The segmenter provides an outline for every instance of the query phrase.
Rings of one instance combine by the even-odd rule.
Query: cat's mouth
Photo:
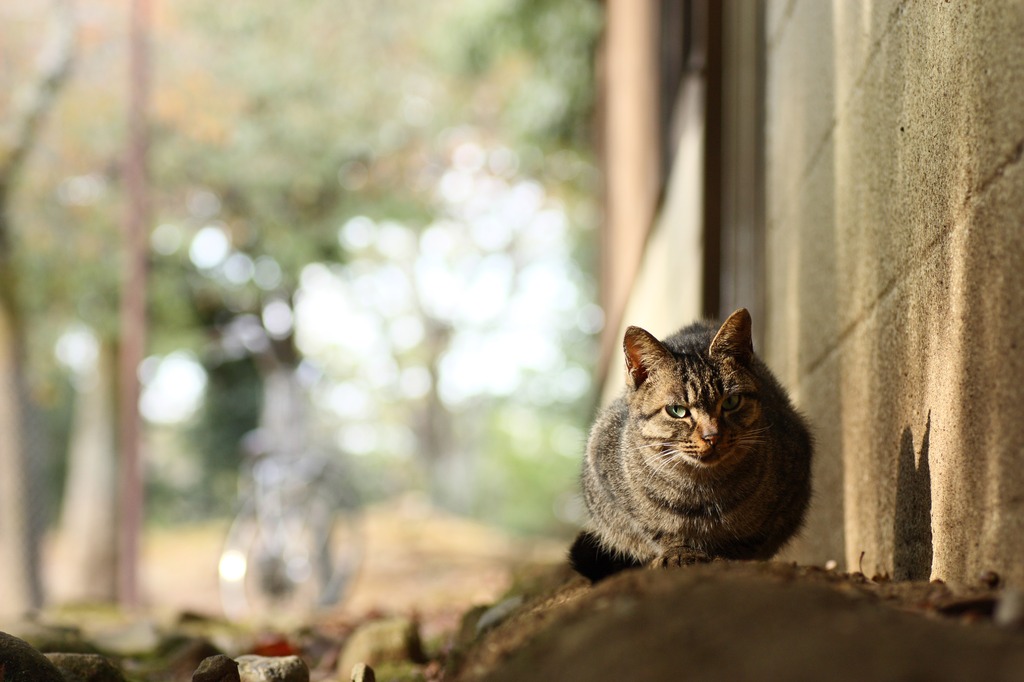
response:
[[[727,456],[727,450],[719,446],[715,446],[704,450],[691,453],[687,452],[682,453],[683,458],[689,463],[700,468],[708,468],[714,466],[722,461]]]
[[[730,449],[719,445],[702,449],[687,449],[673,448],[667,445],[663,446],[661,458],[674,460],[676,464],[698,469],[709,469],[718,465],[728,458]]]

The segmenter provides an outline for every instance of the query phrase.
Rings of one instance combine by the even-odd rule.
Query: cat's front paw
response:
[[[713,559],[708,555],[700,550],[685,548],[674,548],[664,553],[650,562],[649,566],[652,568],[672,568],[710,562]]]

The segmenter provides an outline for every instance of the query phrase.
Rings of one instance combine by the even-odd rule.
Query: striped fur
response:
[[[720,327],[705,322],[692,324],[661,342],[640,328],[630,327],[624,341],[627,375],[626,392],[598,416],[590,434],[582,475],[582,490],[590,518],[589,527],[577,540],[570,554],[575,568],[593,580],[631,565],[677,565],[719,557],[731,559],[768,559],[800,529],[810,497],[811,434],[781,386],[752,349],[749,313],[741,308]]]

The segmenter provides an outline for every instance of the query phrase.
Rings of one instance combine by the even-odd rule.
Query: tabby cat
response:
[[[625,394],[600,413],[590,433],[582,474],[583,495],[590,517],[589,528],[579,534],[570,551],[570,560],[577,571],[594,581],[630,566],[675,566],[713,559],[769,559],[800,529],[811,494],[812,436],[775,377],[753,351],[750,313],[740,308],[719,327],[703,322],[694,323],[661,342],[644,330],[634,326],[626,330],[623,347],[628,379]]]

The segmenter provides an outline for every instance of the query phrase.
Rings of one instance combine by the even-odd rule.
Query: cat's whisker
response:
[[[654,464],[649,471],[649,475],[645,477],[650,481],[654,480],[674,462],[680,454],[680,450],[675,449],[664,451],[654,458]]]
[[[659,447],[677,444],[673,441],[668,441],[664,442],[652,443],[634,446],[634,450]]]
[[[670,461],[676,457],[679,453],[679,450],[675,449],[667,449],[662,451],[653,457],[653,462],[663,462]]]

